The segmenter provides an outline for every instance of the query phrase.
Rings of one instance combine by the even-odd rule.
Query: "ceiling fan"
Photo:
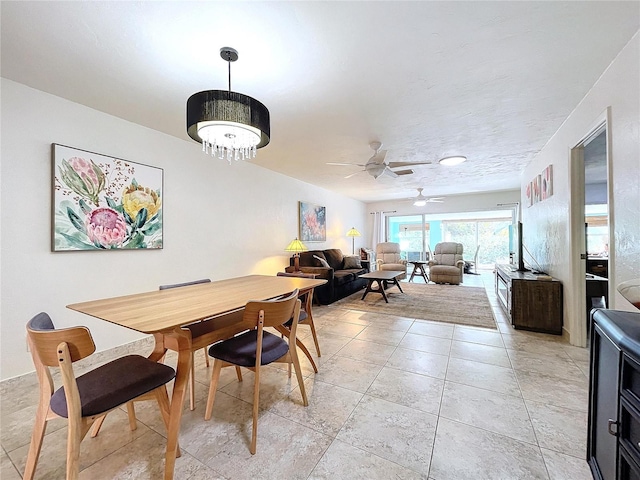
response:
[[[432,198],[427,197],[422,194],[423,188],[417,188],[418,193],[418,197],[411,197],[408,199],[413,201],[414,206],[423,206],[429,203],[444,203],[444,197],[430,197]]]
[[[328,165],[347,166],[359,166],[364,168],[345,177],[350,178],[362,172],[367,172],[376,179],[384,175],[395,178],[401,175],[407,175],[415,173],[411,169],[395,170],[393,169],[404,167],[408,167],[416,165],[424,165],[432,163],[430,162],[385,162],[386,150],[380,150],[382,145],[381,142],[375,141],[370,143],[370,147],[375,151],[374,155],[368,160],[366,164],[344,163],[327,162]]]

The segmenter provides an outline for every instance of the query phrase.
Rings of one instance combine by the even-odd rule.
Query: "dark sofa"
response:
[[[364,288],[367,284],[367,280],[358,278],[359,275],[369,272],[370,267],[368,261],[361,261],[362,268],[344,268],[344,255],[340,249],[330,249],[326,250],[317,250],[301,252],[299,261],[300,269],[303,273],[309,273],[316,274],[318,278],[327,279],[327,284],[315,288],[314,293],[314,298],[321,304],[326,305],[334,302]],[[294,272],[294,260],[292,256],[290,260],[290,266],[286,268],[286,272]],[[321,262],[314,257],[314,255],[326,260],[330,267],[328,268],[322,266]]]

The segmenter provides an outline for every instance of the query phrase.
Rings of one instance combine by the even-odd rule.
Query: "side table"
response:
[[[430,282],[428,276],[425,270],[425,266],[429,263],[425,261],[408,261],[409,264],[413,265],[413,270],[410,277],[409,282],[412,282],[416,274],[422,277],[426,283]]]

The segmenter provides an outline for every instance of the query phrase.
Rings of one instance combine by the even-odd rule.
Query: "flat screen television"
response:
[[[524,246],[522,242],[522,222],[515,222],[511,227],[511,236],[509,244],[509,251],[513,257],[513,264],[518,272],[528,272],[529,270],[524,264]]]

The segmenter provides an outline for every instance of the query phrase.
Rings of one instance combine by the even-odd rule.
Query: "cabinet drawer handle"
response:
[[[615,420],[611,419],[609,419],[608,422],[608,431],[610,435],[617,436],[618,434],[618,424]],[[614,428],[611,427],[615,427],[615,432],[614,429]]]

